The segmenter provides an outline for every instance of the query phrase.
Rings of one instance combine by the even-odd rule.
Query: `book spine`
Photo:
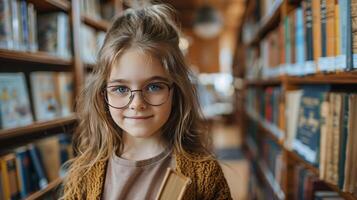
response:
[[[343,102],[342,121],[341,138],[340,143],[340,147],[339,154],[340,152],[339,159],[339,163],[338,182],[338,187],[342,190],[343,188],[345,168],[346,153],[346,149],[348,134],[349,106],[348,102],[349,96],[348,94],[344,94],[343,98]]]
[[[321,0],[321,55],[322,57],[326,57],[327,55],[327,40],[326,23],[327,16],[326,5],[326,0]]]
[[[11,17],[11,12],[10,8],[11,8],[9,0],[1,0],[0,3],[0,15],[2,18],[0,22],[0,47],[9,49],[12,48],[12,35],[11,22],[12,24]]]
[[[313,26],[312,7],[312,0],[304,0],[303,4],[304,6],[305,32],[305,36],[306,54],[306,59],[307,61],[311,61],[314,59],[313,54]]]
[[[350,19],[352,26],[352,32],[351,30],[352,36],[352,50],[353,64],[352,68],[355,69],[357,68],[357,0],[350,0],[351,2],[351,7],[350,5],[351,11],[350,10],[351,17],[351,21]]]
[[[48,184],[47,178],[46,177],[44,173],[44,169],[42,164],[41,163],[39,155],[34,145],[32,144],[30,144],[28,148],[29,148],[30,158],[31,156],[32,163],[34,166],[34,168],[39,178],[39,185],[41,189],[44,189]]]
[[[339,0],[339,25],[338,29],[340,37],[339,36],[340,43],[339,47],[340,55],[340,64],[335,67],[338,67],[338,70],[345,70],[349,68],[350,68],[348,63],[349,57],[348,59],[349,54],[348,51],[353,51],[348,47],[351,46],[347,44],[349,35],[351,35],[351,28],[347,28],[352,24],[348,23],[348,22],[350,14],[349,2],[346,0]]]
[[[27,5],[25,0],[22,0],[20,1],[21,15],[22,32],[22,36],[23,46],[24,50],[29,50],[29,25],[28,18]]]
[[[335,45],[336,41],[335,22],[335,1],[333,0],[326,0],[326,25],[327,43],[326,56],[329,57],[335,57]]]
[[[305,45],[304,26],[304,17],[303,10],[300,6],[296,11],[296,37],[295,41],[296,43],[296,62],[298,65],[298,69],[296,70],[298,74],[298,75],[302,75],[304,71],[303,66],[304,68],[306,58],[305,57]]]
[[[313,24],[313,53],[315,62],[318,62],[318,60],[321,56],[321,33],[321,9],[320,11],[321,0],[313,0],[312,2],[312,6]]]

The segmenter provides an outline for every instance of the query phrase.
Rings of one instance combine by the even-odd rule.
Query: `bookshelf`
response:
[[[61,184],[62,180],[63,179],[59,178],[54,181],[48,184],[48,186],[44,189],[36,192],[28,196],[25,200],[31,200],[42,199],[45,195],[54,190]]]
[[[320,1],[298,0],[292,1],[286,0],[264,1],[269,3],[268,9],[263,10],[261,0],[247,1],[242,24],[239,28],[239,37],[234,64],[236,79],[243,80],[244,89],[236,89],[237,96],[246,98],[238,102],[238,110],[241,119],[237,120],[241,128],[241,132],[245,134],[245,143],[244,148],[247,156],[257,170],[256,174],[258,179],[262,181],[272,194],[274,199],[296,199],[296,193],[294,188],[301,187],[295,179],[297,165],[302,167],[309,174],[313,176],[331,191],[337,192],[343,198],[349,200],[357,200],[357,194],[353,194],[342,189],[340,185],[328,181],[326,177],[321,178],[321,165],[327,165],[323,163],[318,167],[307,160],[293,147],[289,145],[288,131],[288,123],[291,118],[288,105],[287,94],[303,89],[302,94],[311,87],[329,86],[329,90],[321,93],[329,96],[322,103],[329,102],[330,109],[335,109],[332,105],[339,101],[332,101],[330,93],[340,93],[339,95],[351,96],[357,90],[357,70],[353,69],[353,56],[352,63],[339,64],[339,53],[344,52],[336,50],[332,70],[326,68],[320,58],[309,60],[308,55],[308,45],[315,45],[313,39],[310,44],[307,32],[304,36],[305,60],[304,64],[289,63],[289,55],[296,55],[299,47],[286,47],[288,27],[296,28],[296,21],[287,21],[295,17],[298,9],[302,9],[306,21],[306,9],[312,9]],[[283,159],[274,163],[281,168],[280,172],[283,177],[276,178],[272,174],[276,173],[276,168],[272,169],[267,162],[271,156],[275,159],[275,148],[280,149]],[[291,73],[289,67],[298,67],[304,70],[312,66],[315,71],[298,74]],[[340,6],[346,6],[346,1],[335,1],[335,17],[342,16]],[[271,142],[277,145],[268,155],[260,155],[266,153],[265,146],[269,146]],[[340,35],[336,35],[336,46],[345,41]],[[338,162],[331,159],[332,150],[327,152],[325,156],[329,156],[329,162]],[[340,149],[345,147],[339,144],[339,157],[346,152]],[[265,70],[274,70],[279,73],[265,74]],[[334,25],[337,34],[340,21]],[[287,54],[287,48],[297,48]],[[347,123],[346,118],[339,118],[342,123]],[[338,135],[346,134],[341,129]],[[316,3],[310,7],[309,2]],[[339,161],[339,171],[342,167]],[[338,67],[346,65],[343,69]],[[312,20],[317,19],[312,15]],[[297,140],[295,135],[292,140]],[[340,124],[340,127],[348,126]],[[355,36],[351,35],[353,41]],[[339,173],[339,182],[341,178]]]
[[[24,89],[27,93],[27,108],[31,114],[32,118],[31,122],[4,127],[2,120],[0,123],[0,163],[8,162],[1,160],[6,156],[11,154],[17,158],[20,150],[25,147],[30,149],[29,145],[38,145],[45,140],[60,136],[63,132],[70,136],[77,123],[77,118],[74,113],[67,111],[45,120],[39,120],[39,116],[34,98],[36,89],[32,79],[33,74],[39,73],[43,72],[53,74],[57,77],[65,73],[70,74],[72,77],[70,98],[72,102],[69,109],[73,111],[75,97],[83,87],[84,81],[88,71],[87,66],[89,65],[82,59],[81,54],[84,50],[81,35],[80,27],[86,25],[98,32],[106,32],[109,27],[109,20],[101,18],[100,7],[109,4],[113,9],[114,14],[122,11],[122,1],[118,0],[101,0],[99,4],[94,6],[98,9],[95,17],[84,13],[88,11],[83,10],[83,4],[91,4],[97,1],[77,0],[26,0],[22,2],[23,9],[18,12],[27,12],[36,18],[38,27],[33,23],[32,18],[28,18],[26,22],[19,20],[19,26],[23,26],[21,30],[27,30],[29,35],[25,33],[19,32],[19,36],[22,42],[19,47],[15,46],[16,40],[12,41],[15,36],[10,35],[12,45],[0,47],[0,75],[9,74],[21,74]],[[65,21],[56,15],[58,24],[64,21],[65,25],[57,25],[62,28],[65,27],[68,32],[67,36],[63,36],[63,33],[56,29],[58,35],[62,34],[62,38],[67,38],[66,41],[60,40],[63,44],[56,43],[56,47],[62,45],[62,49],[69,50],[69,56],[61,54],[61,51],[55,52],[51,52],[48,50],[43,50],[40,44],[40,30],[39,19],[41,15],[54,14],[59,13],[66,16]],[[29,200],[42,199],[46,196],[52,196],[55,200],[55,191],[62,182],[61,178],[51,179],[47,177],[49,182],[44,189],[36,191],[31,191],[25,197],[21,193],[22,199]],[[10,20],[9,23],[13,27],[13,17],[10,11],[10,17],[1,20]],[[25,43],[30,41],[31,33],[37,40],[32,43]],[[0,188],[0,199],[3,199],[4,192],[3,188]],[[15,0],[9,0],[9,8]],[[0,166],[0,174],[5,170]],[[1,113],[0,108],[0,120],[4,118]],[[31,49],[33,44],[36,44],[36,48]],[[4,176],[0,175],[0,182]],[[93,4],[88,7],[93,8]],[[43,166],[46,171],[47,166]],[[61,109],[63,106],[61,101]]]

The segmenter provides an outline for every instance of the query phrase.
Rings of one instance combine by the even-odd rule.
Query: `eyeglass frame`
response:
[[[139,90],[132,90],[132,89],[128,87],[128,88],[130,92],[129,101],[125,106],[121,107],[117,107],[110,105],[107,95],[107,88],[113,87],[115,86],[109,86],[105,85],[103,89],[104,91],[103,93],[105,101],[110,107],[117,109],[124,109],[128,107],[132,103],[135,94],[132,92],[140,92],[142,98],[145,103],[151,106],[160,106],[167,102],[169,96],[172,88],[174,87],[174,83],[168,84],[170,83],[162,82],[154,82],[157,83],[161,83],[167,86],[169,90],[169,93],[167,98],[163,103],[156,105],[154,105],[148,102],[143,95],[143,88],[144,88],[151,83],[149,83],[147,84]]]

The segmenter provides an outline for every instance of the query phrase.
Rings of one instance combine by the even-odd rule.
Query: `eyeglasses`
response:
[[[172,86],[167,83],[163,82],[153,82],[155,83],[150,83],[146,85],[140,90],[131,90],[129,87],[122,85],[107,86],[105,89],[106,92],[105,99],[109,106],[114,108],[121,109],[125,108],[130,105],[133,99],[136,92],[140,92],[143,99],[146,103],[152,106],[159,106],[163,104],[168,100]]]

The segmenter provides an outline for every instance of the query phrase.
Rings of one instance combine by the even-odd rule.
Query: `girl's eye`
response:
[[[150,85],[146,86],[146,91],[151,92],[156,92],[162,90],[164,87],[164,85],[160,83],[151,83],[153,84],[148,84]]]
[[[128,87],[124,86],[115,86],[117,87],[112,87],[112,90],[111,91],[116,93],[122,95],[130,93],[130,89]]]

